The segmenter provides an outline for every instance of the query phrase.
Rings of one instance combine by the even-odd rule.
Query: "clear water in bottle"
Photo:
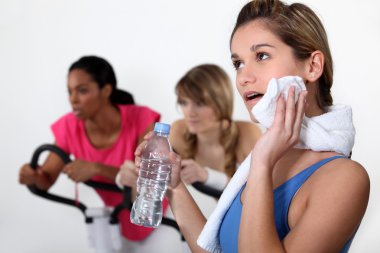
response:
[[[149,227],[157,227],[160,225],[162,218],[162,201],[164,197],[170,177],[171,169],[171,164],[168,157],[171,150],[170,144],[167,138],[169,133],[170,125],[164,124],[166,127],[162,129],[162,123],[156,123],[155,128],[155,134],[148,142],[142,153],[142,159],[137,182],[137,196],[131,211],[131,222],[138,225]],[[156,124],[160,124],[158,128]]]

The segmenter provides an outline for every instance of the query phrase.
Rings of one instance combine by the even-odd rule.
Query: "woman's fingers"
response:
[[[277,127],[283,128],[285,111],[285,100],[283,94],[280,94],[279,98],[277,99],[276,110],[273,124],[272,125],[272,126]]]
[[[67,164],[67,166],[66,164],[62,170],[63,173],[68,174],[69,174],[70,171],[71,173],[70,168],[71,168],[70,164]]]
[[[145,140],[141,142],[137,147],[134,154],[136,156],[140,156],[141,154],[141,152],[145,146],[147,142],[147,140],[148,140],[153,136],[154,132],[152,131],[148,132],[143,138]]]
[[[191,164],[192,163],[192,159],[183,159],[181,162],[182,167],[185,167]]]
[[[169,157],[170,160],[172,165],[171,180],[171,186],[174,188],[178,185],[180,181],[181,165],[181,157],[175,153],[174,152],[170,152]]]
[[[147,142],[146,140],[142,142],[137,146],[137,147],[134,154],[135,156],[135,164],[136,168],[140,168],[141,158],[141,153],[145,146]]]
[[[293,131],[296,133],[300,133],[305,112],[306,103],[306,99],[307,91],[302,91],[298,99],[296,107],[297,107],[297,113],[295,117],[294,127]]]
[[[302,91],[299,95],[297,103],[295,101],[295,87],[291,86],[288,93],[288,97],[286,101],[282,94],[280,95],[277,101],[276,110],[275,116],[273,124],[271,128],[273,133],[279,137],[274,137],[279,141],[281,138],[288,145],[293,145],[298,142],[301,129],[302,125],[303,118],[305,113],[305,104],[307,91]]]
[[[148,140],[149,139],[153,136],[154,132],[155,131],[151,131],[149,132],[144,136],[144,140]]]
[[[288,95],[286,102],[286,109],[284,123],[285,130],[289,135],[290,136],[292,135],[294,122],[295,114],[295,88],[296,87],[292,86],[289,88]]]
[[[31,168],[29,164],[24,164],[19,174],[19,182],[22,184],[34,184],[37,172]]]
[[[121,167],[122,172],[125,171],[132,170],[130,171],[135,171],[135,164],[134,162],[130,160],[126,160]]]

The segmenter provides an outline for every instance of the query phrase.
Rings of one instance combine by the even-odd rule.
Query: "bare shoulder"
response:
[[[237,152],[239,162],[241,162],[248,154],[253,148],[255,144],[258,139],[262,134],[262,132],[260,128],[256,125],[250,122],[246,121],[238,121],[234,122],[236,123],[239,133],[239,139],[238,143]]]
[[[370,184],[369,177],[364,167],[360,164],[349,159],[339,158],[329,162],[315,172],[310,179],[304,184],[295,198],[291,207],[289,215],[289,220],[292,225],[292,231],[285,240],[286,247],[291,251],[304,252],[306,248],[311,252],[339,252],[357,230],[364,215],[368,204]],[[302,192],[308,192],[304,196]]]
[[[242,139],[249,139],[249,141],[255,140],[253,141],[255,141],[261,136],[262,132],[260,128],[256,125],[253,123],[246,121],[238,121],[234,122],[236,123],[239,133],[239,137]]]
[[[370,180],[367,172],[365,168],[359,163],[355,161],[348,159],[336,159],[328,164],[327,164],[325,172],[326,174],[326,184],[330,185],[328,187],[339,187],[350,186],[345,191],[351,191],[350,188],[354,191],[360,189],[364,191],[369,191]]]
[[[367,172],[363,166],[357,162],[349,159],[340,158],[327,163],[317,176],[312,190],[311,201],[311,205],[315,204],[317,206],[324,207],[328,209],[334,209],[337,214],[335,218],[338,223],[340,219],[342,223],[346,222],[346,226],[351,226],[352,229],[359,224],[366,210],[369,198],[370,186],[370,180]]]
[[[170,132],[170,136],[169,136],[171,144],[173,148],[177,153],[182,154],[186,146],[185,137],[185,135],[187,127],[185,122],[183,119],[179,119],[181,120],[178,120],[173,123],[172,124]]]

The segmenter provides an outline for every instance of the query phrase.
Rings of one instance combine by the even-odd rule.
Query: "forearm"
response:
[[[206,252],[198,246],[196,241],[204,226],[206,222],[206,219],[195,202],[192,197],[183,183],[181,183],[173,190],[169,190],[167,195],[169,202],[177,223],[190,248],[192,252]]]
[[[264,168],[251,168],[251,172],[249,176],[245,190],[242,213],[240,224],[239,239],[239,252],[285,252],[282,243],[277,234],[274,218],[274,210],[273,191],[272,174],[271,170]]]
[[[119,168],[105,165],[98,163],[94,163],[94,174],[96,175],[100,175],[109,179],[113,181],[115,181],[116,176],[119,171]]]
[[[38,171],[37,176],[35,183],[35,185],[38,189],[47,191],[54,183],[55,181],[50,175],[41,169],[38,169],[41,171]]]

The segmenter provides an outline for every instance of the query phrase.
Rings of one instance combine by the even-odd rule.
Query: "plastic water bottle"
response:
[[[162,218],[162,201],[164,197],[170,177],[171,169],[171,163],[169,159],[169,153],[171,150],[171,146],[168,137],[170,129],[170,125],[162,123],[156,123],[154,129],[154,134],[148,141],[142,152],[141,158],[142,158],[137,184],[137,196],[132,208],[130,218],[132,223],[147,227],[157,227],[160,225]]]

